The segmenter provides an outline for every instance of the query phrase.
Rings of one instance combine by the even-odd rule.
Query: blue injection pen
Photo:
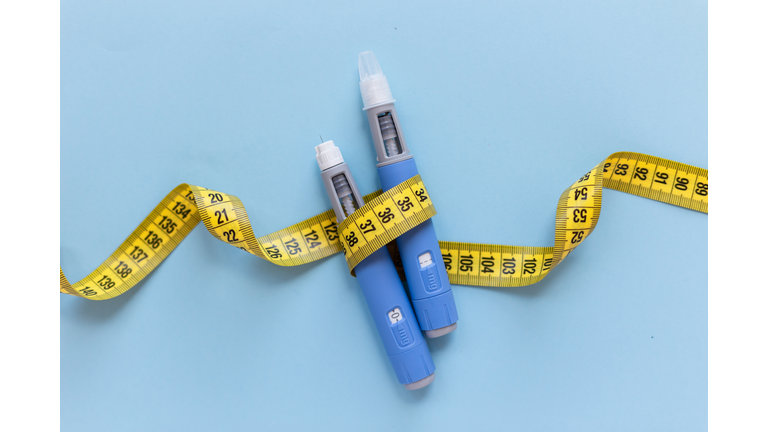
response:
[[[399,381],[407,390],[415,390],[429,385],[434,379],[435,366],[425,340],[419,328],[412,308],[396,269],[386,247],[382,247],[359,263],[355,268],[356,275],[390,361]],[[364,204],[350,171],[339,150],[331,140],[315,147],[317,160],[326,190],[339,223]]]
[[[421,328],[431,338],[442,336],[456,329],[458,317],[453,295],[432,220],[427,220],[396,239],[406,276],[412,303]],[[377,155],[377,168],[382,187],[386,191],[418,174],[416,163],[407,146],[402,132],[389,85],[374,54],[370,51],[360,53],[358,61],[361,93]]]

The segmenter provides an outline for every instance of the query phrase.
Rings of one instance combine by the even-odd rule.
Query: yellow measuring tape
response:
[[[420,177],[416,176],[385,192],[377,191],[364,197],[366,204],[338,225],[334,213],[330,210],[278,231],[261,237],[255,236],[243,204],[236,196],[200,187],[184,184],[178,186],[166,196],[122,244],[91,274],[74,284],[70,284],[60,268],[60,292],[95,300],[113,298],[129,290],[159,265],[202,219],[209,233],[218,239],[280,266],[295,266],[318,260],[343,250],[350,270],[374,251],[392,242],[398,236],[435,215],[434,205]],[[621,152],[611,155],[565,190],[559,199],[556,212],[555,243],[553,247],[528,247],[440,241],[440,247],[451,284],[503,287],[530,285],[541,280],[592,233],[599,219],[603,187],[609,188],[706,213],[708,209],[708,170],[640,153]]]

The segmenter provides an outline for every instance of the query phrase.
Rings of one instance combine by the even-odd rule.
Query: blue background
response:
[[[357,54],[373,49],[391,83],[405,134],[438,209],[435,226],[440,239],[535,246],[553,245],[555,208],[560,192],[614,151],[638,151],[707,168],[707,5],[700,1],[536,2],[244,2],[134,1],[126,5],[62,1],[61,12],[61,265],[72,282],[84,277],[107,257],[168,191],[183,181],[240,196],[260,236],[330,208],[313,154],[320,135],[339,144],[364,194],[378,188],[372,144],[358,88]],[[601,221],[591,237],[541,284],[512,290],[454,286],[460,320],[457,332],[429,343],[438,370],[435,382],[423,391],[408,392],[396,381],[357,284],[340,255],[294,269],[280,268],[217,241],[200,225],[162,265],[128,294],[102,303],[61,295],[61,422],[63,431],[356,430],[701,431],[707,426],[707,215],[617,192],[605,191]]]

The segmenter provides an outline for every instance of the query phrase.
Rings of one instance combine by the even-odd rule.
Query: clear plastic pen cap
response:
[[[394,102],[390,88],[386,77],[383,73],[381,68],[374,54],[370,51],[366,51],[359,54],[358,62],[360,81],[360,87],[364,105],[364,110],[381,105]]]
[[[360,81],[367,81],[374,78],[383,77],[384,75],[376,58],[372,51],[366,51],[359,54],[358,62]]]

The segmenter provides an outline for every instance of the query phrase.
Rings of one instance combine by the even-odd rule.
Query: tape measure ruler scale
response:
[[[377,191],[364,197],[365,205],[356,211],[341,224],[337,223],[332,209],[273,233],[256,238],[243,203],[236,196],[197,186],[182,184],[173,189],[110,256],[90,274],[71,285],[60,268],[60,292],[93,300],[104,300],[118,296],[137,284],[164,260],[202,219],[211,236],[279,266],[295,266],[312,262],[342,251],[353,274],[355,265],[383,245],[391,244],[396,237],[435,215],[435,207],[420,177],[416,176],[385,192]],[[604,187],[706,213],[708,209],[708,170],[640,153],[620,152],[611,155],[565,190],[558,200],[555,222],[555,244],[550,248],[439,241],[451,284],[497,287],[511,287],[531,285],[543,279],[593,232],[599,219]]]

